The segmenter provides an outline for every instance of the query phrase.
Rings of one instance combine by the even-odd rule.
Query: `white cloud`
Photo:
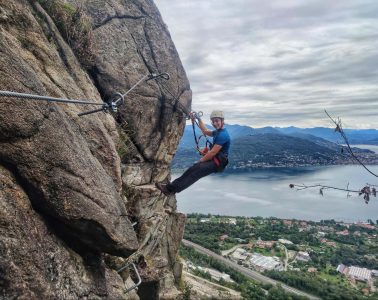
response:
[[[167,24],[189,78],[193,92],[193,108],[208,114],[215,107],[224,109],[228,117],[228,123],[237,123],[256,127],[265,126],[283,126],[292,125],[305,127],[316,126],[332,126],[323,113],[324,108],[356,127],[378,128],[378,96],[378,19],[375,14],[378,10],[378,2],[373,0],[357,1],[350,0],[340,1],[306,1],[292,0],[288,1],[220,0],[154,0]]]

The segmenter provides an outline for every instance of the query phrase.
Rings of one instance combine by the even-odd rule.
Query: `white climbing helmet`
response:
[[[225,119],[224,118],[224,112],[219,110],[216,110],[212,111],[212,112],[210,116],[210,119],[217,118]]]

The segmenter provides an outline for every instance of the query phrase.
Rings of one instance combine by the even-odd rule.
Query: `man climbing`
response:
[[[223,171],[228,163],[228,155],[230,144],[230,137],[227,131],[224,127],[224,115],[223,111],[213,111],[210,117],[212,124],[215,129],[214,131],[209,130],[198,116],[192,113],[190,114],[191,120],[198,119],[198,125],[203,133],[205,135],[213,137],[213,142],[208,153],[200,153],[203,155],[200,160],[187,170],[181,176],[170,183],[166,184],[160,183],[156,183],[156,187],[166,195],[172,195],[182,191],[200,179],[212,173]]]

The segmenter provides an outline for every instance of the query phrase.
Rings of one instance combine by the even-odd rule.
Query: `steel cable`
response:
[[[4,97],[17,98],[29,100],[36,100],[52,102],[66,103],[73,104],[90,105],[101,106],[101,108],[89,111],[83,112],[78,114],[78,116],[82,116],[102,111],[106,112],[110,111],[117,112],[117,108],[124,103],[124,97],[126,96],[140,84],[145,81],[162,78],[166,80],[170,79],[169,73],[161,73],[159,74],[148,74],[144,76],[136,83],[124,94],[119,93],[115,93],[116,99],[106,102],[100,103],[96,102],[92,102],[88,100],[80,100],[54,97],[38,95],[8,91],[0,91],[0,97]]]
[[[69,99],[63,98],[59,98],[47,96],[35,95],[31,94],[14,92],[8,91],[0,91],[0,97],[9,97],[25,99],[32,100],[38,100],[54,102],[67,103],[79,104],[88,105],[95,105],[102,106],[105,104],[103,103],[93,102],[81,100]]]

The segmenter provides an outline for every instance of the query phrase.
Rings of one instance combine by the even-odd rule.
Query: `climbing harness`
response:
[[[9,91],[0,91],[0,97],[4,97],[17,98],[29,100],[39,100],[43,101],[64,103],[84,105],[90,105],[101,106],[101,108],[77,114],[78,116],[82,116],[102,111],[107,112],[111,112],[116,113],[121,105],[124,104],[126,96],[139,85],[143,82],[156,79],[161,78],[169,81],[170,77],[168,73],[161,73],[159,74],[148,74],[144,76],[136,83],[124,94],[120,93],[115,93],[110,101],[101,103],[84,100],[80,100],[63,98],[59,98],[47,96],[29,94],[25,93],[21,93]]]
[[[130,264],[131,264],[133,268],[136,275],[137,275],[138,281],[136,284],[129,288],[125,290],[125,293],[127,293],[131,291],[132,290],[136,289],[142,282],[142,280],[139,273],[137,268],[135,264],[131,262],[132,263],[128,263],[122,267],[118,270],[117,269],[117,273],[119,273],[121,272],[130,266]]]
[[[192,112],[192,115],[194,115],[194,119],[191,119],[194,138],[196,145],[196,149],[199,153],[201,155],[206,155],[209,150],[213,147],[213,143],[211,143],[204,133],[198,138],[197,137],[195,129],[195,124],[200,128],[199,124],[197,120],[202,116],[202,111],[200,116],[195,112]],[[228,164],[228,158],[223,153],[219,152],[212,159],[212,160],[215,164],[217,166],[218,172],[222,172],[227,164]],[[200,141],[203,136],[206,139],[205,146],[202,150],[199,146]]]

